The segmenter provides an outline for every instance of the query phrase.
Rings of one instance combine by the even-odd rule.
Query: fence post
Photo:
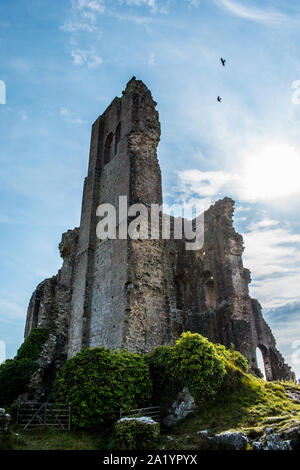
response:
[[[70,432],[71,428],[71,403],[69,403],[69,408],[68,406],[69,414],[68,429]]]
[[[19,424],[19,421],[20,417],[19,419],[20,409],[20,402],[18,403],[17,418],[17,424]]]

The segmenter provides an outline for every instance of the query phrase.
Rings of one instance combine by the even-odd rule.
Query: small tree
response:
[[[112,352],[102,347],[100,348],[89,348],[82,351],[66,362],[62,368],[56,381],[54,394],[58,400],[71,403],[73,411],[73,424],[78,427],[96,429],[102,425],[112,422],[119,414],[120,408],[126,411],[142,402],[150,396],[151,390],[151,384],[149,368],[142,355],[129,353],[124,350]]]
[[[172,358],[171,373],[181,385],[187,387],[197,401],[213,395],[217,392],[221,385],[226,372],[225,361],[218,353],[214,344],[210,342],[204,337],[198,334],[193,334],[188,332],[182,334],[175,344],[172,353]]]
[[[0,406],[8,406],[23,393],[26,392],[29,382],[33,374],[39,368],[38,361],[44,345],[50,335],[49,330],[44,328],[34,328],[20,347],[14,359],[5,361],[6,362],[0,365]]]
[[[30,359],[25,358],[18,360],[14,359],[12,360],[8,360],[0,366],[0,406],[9,406],[20,395],[25,392],[28,384],[32,375],[38,368],[38,364]]]
[[[20,347],[17,352],[16,359],[18,360],[26,358],[34,361],[38,360],[42,351],[45,342],[49,339],[50,335],[50,331],[45,328],[33,328],[28,336]]]
[[[219,389],[226,373],[226,360],[224,355],[220,354],[217,346],[210,342],[204,337],[198,334],[193,334],[188,332],[182,334],[174,346],[162,346],[157,348],[146,356],[150,367],[152,379],[154,384],[154,394],[156,398],[160,398],[168,396],[171,399],[175,399],[179,391],[185,387],[187,387],[194,397],[196,401],[200,401],[215,394]]]

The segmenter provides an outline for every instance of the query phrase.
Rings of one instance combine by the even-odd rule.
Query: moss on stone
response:
[[[28,336],[20,347],[17,352],[16,358],[14,358],[18,360],[23,359],[29,359],[34,361],[38,360],[43,348],[45,342],[49,339],[50,335],[50,331],[45,328],[33,328]]]

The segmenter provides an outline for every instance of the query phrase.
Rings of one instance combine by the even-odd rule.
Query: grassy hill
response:
[[[157,449],[176,450],[199,449],[203,448],[203,437],[197,433],[206,429],[213,433],[228,431],[240,431],[253,439],[258,438],[271,428],[276,432],[292,427],[300,427],[300,386],[291,383],[275,382],[266,382],[231,366],[231,371],[227,374],[222,387],[215,398],[207,401],[198,407],[198,411],[171,428],[162,427],[161,440],[157,445]],[[111,428],[99,433],[94,433],[83,431],[64,432],[51,429],[37,429],[33,431],[25,431],[13,424],[9,438],[2,437],[2,445],[0,439],[0,448],[41,450],[110,450],[118,448],[114,441],[114,434]]]
[[[10,434],[0,434],[0,449],[65,450],[117,450],[119,446],[115,438],[113,426],[118,416],[120,407],[129,410],[142,399],[151,399],[153,403],[161,405],[162,413],[166,415],[170,406],[178,396],[178,392],[186,386],[195,399],[197,410],[171,428],[167,428],[162,425],[160,439],[154,446],[158,449],[174,450],[195,449],[205,449],[211,445],[216,434],[228,431],[241,433],[249,439],[249,451],[254,441],[266,442],[273,438],[285,441],[292,439],[293,446],[300,447],[300,386],[290,382],[267,382],[250,374],[247,359],[233,349],[228,350],[224,346],[211,344],[206,338],[196,334],[184,333],[173,346],[160,346],[147,355],[129,354],[125,352],[111,352],[102,348],[97,348],[84,350],[66,362],[61,371],[58,381],[58,397],[72,403],[74,429],[70,433],[51,429],[36,429],[32,431],[25,431],[15,424],[10,425]],[[13,389],[20,367],[8,367],[5,364],[2,368],[2,397],[10,397],[8,385]],[[143,439],[135,437],[136,449],[143,444]],[[27,351],[23,360],[34,361]],[[20,364],[18,357],[7,365]]]

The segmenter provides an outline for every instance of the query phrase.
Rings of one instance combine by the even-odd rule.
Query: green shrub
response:
[[[31,376],[39,368],[37,361],[42,351],[44,345],[50,335],[49,330],[44,328],[34,328],[17,351],[17,354],[14,359],[5,361],[6,362],[0,365],[0,406],[8,406],[12,404],[15,399],[25,392],[29,383]]]
[[[73,412],[73,424],[78,427],[92,429],[98,429],[101,425],[111,423],[119,414],[120,408],[126,411],[138,405],[150,397],[151,389],[151,384],[149,368],[142,355],[129,353],[123,350],[112,352],[102,347],[100,348],[89,348],[82,351],[66,362],[59,373],[55,386],[54,394],[57,400],[71,403]]]
[[[226,373],[225,360],[219,355],[215,345],[210,342],[204,337],[198,334],[193,334],[188,332],[182,334],[176,343],[172,350],[170,371],[173,376],[183,387],[187,387],[198,402],[215,394],[221,386],[224,377]]]
[[[225,346],[219,344],[215,345],[216,348],[218,353],[237,367],[242,370],[242,371],[247,373],[249,370],[249,363],[246,357],[234,348],[234,345],[231,345],[230,349],[227,349]]]
[[[241,370],[246,373],[249,371],[249,363],[245,356],[238,351],[232,351],[231,354],[230,361],[235,365]]]
[[[168,386],[171,380],[170,369],[172,365],[172,352],[173,348],[169,346],[158,346],[150,353],[146,354],[145,358],[150,368],[151,375],[153,387],[152,395],[155,401],[160,401],[161,395],[162,393]]]
[[[25,340],[18,350],[17,354],[15,359],[19,360],[22,359],[30,359],[34,361],[38,360],[43,348],[45,342],[49,339],[50,333],[49,329],[43,328],[35,328],[31,330],[29,336]]]
[[[178,391],[184,387],[188,388],[197,402],[213,395],[217,392],[221,385],[226,372],[226,360],[224,356],[218,352],[218,348],[201,335],[188,332],[182,334],[173,347],[167,346],[162,346],[157,348],[146,356],[151,372],[152,379],[154,384],[154,393],[155,397],[168,395],[170,399],[175,399]]]
[[[28,384],[33,373],[38,369],[38,365],[36,362],[26,358],[18,360],[14,359],[12,360],[8,360],[4,363],[0,365],[0,402],[1,406],[8,406],[20,395],[25,392]]]
[[[125,418],[116,422],[115,428],[116,444],[122,449],[134,450],[135,449],[149,449],[154,448],[157,443],[159,437],[160,431],[160,427],[159,423],[155,422],[148,418],[147,419],[143,418]]]

